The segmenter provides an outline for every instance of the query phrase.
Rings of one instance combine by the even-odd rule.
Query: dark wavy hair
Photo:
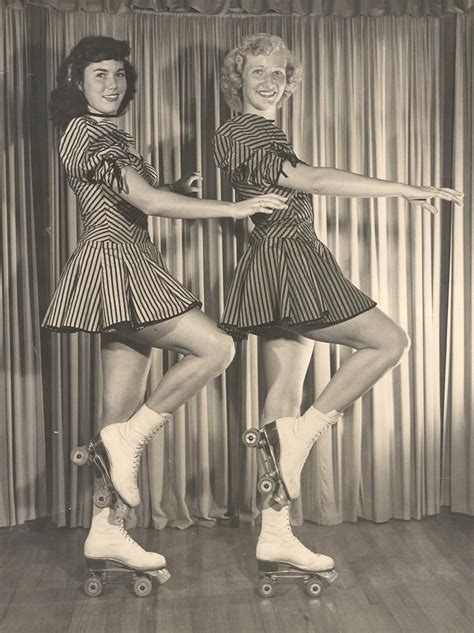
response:
[[[111,59],[123,62],[127,83],[127,89],[118,111],[119,115],[123,113],[134,96],[136,89],[136,73],[132,64],[126,59],[130,54],[130,47],[127,41],[121,41],[110,37],[100,36],[88,36],[79,41],[59,68],[57,75],[57,87],[51,93],[49,105],[51,117],[54,123],[60,126],[65,126],[71,119],[86,114],[88,110],[88,105],[83,93],[78,87],[83,81],[85,68],[92,63]]]

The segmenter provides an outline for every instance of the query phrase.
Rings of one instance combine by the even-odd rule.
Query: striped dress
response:
[[[160,253],[149,237],[146,214],[125,201],[112,187],[116,186],[120,192],[123,188],[121,167],[132,166],[150,185],[156,185],[157,173],[134,149],[132,136],[117,128],[110,119],[96,120],[88,116],[72,119],[60,140],[59,152],[66,171],[69,183],[77,198],[81,212],[83,232],[75,250],[64,268],[43,322],[43,327],[62,332],[80,331],[99,332],[113,331],[118,324],[128,324],[135,329],[171,318],[201,304],[184,286],[169,273]]]
[[[274,211],[271,216],[260,214],[252,216],[255,227],[251,234],[249,247],[237,264],[220,325],[237,339],[245,339],[248,333],[260,334],[263,328],[280,325],[308,324],[317,327],[325,327],[345,321],[374,307],[376,303],[346,279],[331,252],[317,237],[314,230],[312,195],[278,185],[286,159],[294,166],[300,162],[283,132],[272,121],[251,113],[239,115],[223,124],[217,131],[214,138],[214,151],[217,164],[237,192],[240,200],[267,193],[281,194],[287,197],[288,208]]]

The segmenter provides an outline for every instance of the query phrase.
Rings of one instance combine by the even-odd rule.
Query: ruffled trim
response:
[[[218,327],[233,337],[237,341],[242,341],[247,340],[249,334],[259,335],[266,330],[276,327],[282,327],[295,326],[308,327],[312,326],[316,329],[322,329],[348,321],[372,309],[377,306],[376,302],[372,300],[372,304],[364,308],[357,312],[352,313],[348,316],[337,320],[326,321],[326,315],[306,321],[296,321],[288,317],[266,323],[241,327],[226,323],[218,323]]]
[[[60,147],[60,154],[69,177],[92,183],[102,184],[121,193],[126,188],[123,178],[122,169],[127,166],[131,166],[141,173],[150,184],[154,185],[157,179],[157,174],[153,167],[144,161],[142,157],[130,151],[130,147],[134,145],[133,137],[123,130],[116,128],[114,124],[105,120],[99,123],[87,116],[72,120],[61,138]]]
[[[254,151],[246,160],[233,168],[229,168],[230,178],[232,185],[244,182],[260,187],[265,186],[276,185],[281,175],[288,177],[283,168],[283,164],[287,159],[294,168],[299,163],[303,163],[303,161],[297,157],[291,147],[286,147],[278,142],[273,142],[267,146]]]
[[[125,186],[122,173],[122,168],[132,165],[139,159],[129,152],[129,146],[133,144],[133,139],[130,134],[113,126],[101,123],[102,126],[107,126],[107,135],[100,138],[90,143],[88,150],[92,157],[94,164],[89,167],[87,174],[87,179],[91,182],[100,182],[105,184],[112,189],[115,187],[119,193],[125,190]]]

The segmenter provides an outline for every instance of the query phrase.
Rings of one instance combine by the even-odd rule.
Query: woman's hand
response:
[[[438,209],[434,202],[429,202],[434,198],[448,201],[456,204],[462,207],[463,201],[464,193],[459,191],[447,188],[440,188],[429,186],[414,187],[410,186],[408,191],[402,194],[409,204],[420,206],[434,215],[438,213]]]
[[[185,175],[174,182],[172,186],[172,191],[179,194],[184,195],[190,195],[195,193],[200,194],[201,192],[201,183],[203,179],[199,172],[194,172]]]
[[[235,219],[242,219],[257,213],[261,213],[269,215],[273,213],[274,210],[287,208],[286,199],[285,197],[277,194],[267,194],[248,199],[231,205],[231,216]]]

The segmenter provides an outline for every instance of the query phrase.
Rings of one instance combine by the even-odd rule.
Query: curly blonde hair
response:
[[[242,75],[247,55],[270,55],[276,52],[286,52],[286,72],[287,84],[279,105],[293,94],[302,77],[302,64],[296,60],[293,54],[287,47],[285,43],[280,37],[264,33],[259,33],[245,37],[236,48],[232,49],[225,57],[221,71],[220,86],[225,99],[231,109],[239,112],[243,110],[242,95]]]

